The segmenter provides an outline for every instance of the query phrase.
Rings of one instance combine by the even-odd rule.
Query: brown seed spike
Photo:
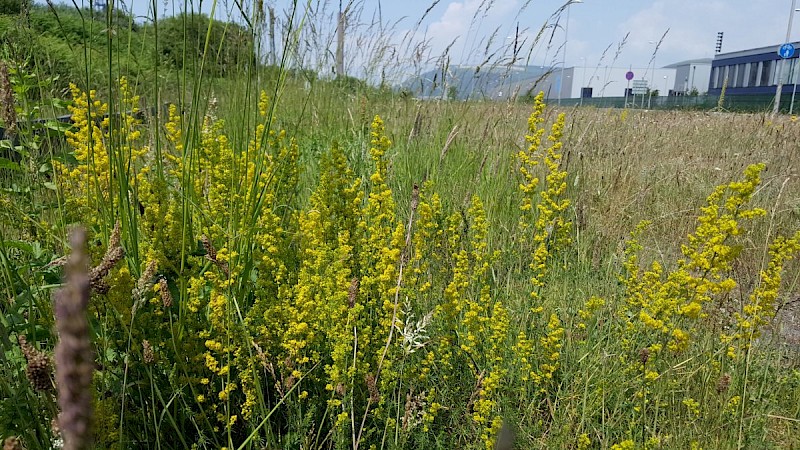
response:
[[[412,211],[416,211],[417,208],[419,203],[419,194],[420,192],[418,184],[414,183],[412,191],[412,195],[411,202],[410,206]]]
[[[159,281],[159,290],[161,295],[164,308],[168,308],[172,306],[173,302],[173,298],[168,286],[168,284],[165,278],[161,278]]]
[[[354,277],[351,281],[350,286],[348,290],[348,305],[351,309],[355,304],[356,299],[359,291],[359,279]]]
[[[0,118],[4,123],[6,128],[5,132],[7,136],[12,136],[16,135],[17,121],[14,94],[10,79],[8,68],[4,62],[0,61]]]
[[[90,271],[88,276],[89,282],[93,287],[97,285],[124,256],[125,253],[123,248],[119,246],[113,248],[109,247],[101,263]]]
[[[35,390],[42,391],[50,390],[53,386],[52,379],[52,365],[49,357],[43,352],[35,348],[28,343],[25,335],[18,335],[18,342],[27,362],[26,371],[26,376],[33,386]]]
[[[377,385],[377,380],[375,376],[371,373],[367,373],[365,376],[365,382],[367,386],[367,389],[369,393],[369,398],[372,403],[378,403],[380,399],[379,393]]]
[[[206,235],[201,235],[201,241],[206,252],[206,258],[213,262],[217,262],[217,255],[216,250]]]
[[[3,450],[25,450],[19,438],[15,436],[11,436],[4,439],[3,444]]]
[[[717,387],[717,392],[720,393],[727,391],[731,383],[731,375],[726,373],[722,375],[718,382]]]
[[[119,221],[117,221],[111,234],[109,240],[108,247],[109,251],[114,248],[121,247],[121,225]]]
[[[147,339],[142,342],[143,354],[143,360],[145,364],[152,364],[154,361],[154,352],[152,346]]]
[[[640,362],[643,364],[647,363],[650,357],[650,349],[646,347],[640,350],[639,355]]]
[[[86,243],[86,232],[81,227],[73,232],[70,239],[72,251],[66,266],[65,285],[55,295],[55,309],[56,327],[59,337],[55,350],[56,376],[56,384],[58,392],[58,403],[61,410],[59,425],[64,441],[64,449],[71,450],[91,448],[91,434],[92,402],[91,385],[94,360],[89,335],[87,309],[90,293],[90,282],[87,269],[88,259],[85,247]]]
[[[144,271],[141,275],[137,283],[137,288],[142,295],[147,288],[152,286],[152,282],[157,270],[157,260],[152,260],[148,262],[148,263]]]

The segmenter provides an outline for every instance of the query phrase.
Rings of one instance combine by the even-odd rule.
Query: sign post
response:
[[[793,18],[795,12],[796,0],[792,0],[788,23],[785,43],[779,48],[778,53],[782,59],[779,63],[777,75],[778,78],[774,103],[773,116],[779,112],[782,87],[782,74],[786,59],[791,58],[794,54],[795,48],[790,42]]]
[[[641,107],[644,108],[644,99],[648,89],[648,81],[644,79],[638,80],[633,80],[633,85],[632,92],[634,96],[634,105],[635,103],[635,95],[641,95],[642,97]]]
[[[791,43],[785,43],[779,47],[777,52],[781,59],[779,63],[777,74],[777,84],[774,105],[773,114],[777,114],[779,110],[782,90],[783,82],[783,69],[787,59],[792,58],[795,53],[795,46]]]
[[[634,74],[630,69],[625,75],[625,77],[627,81],[627,83],[625,91],[625,106],[627,109],[628,103],[628,93],[630,86],[630,81],[634,78]]]

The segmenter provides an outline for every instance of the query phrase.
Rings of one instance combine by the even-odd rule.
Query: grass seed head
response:
[[[154,354],[152,346],[147,339],[142,342],[143,356],[143,360],[145,364],[152,364],[154,361]]]
[[[27,362],[26,375],[29,380],[35,389],[39,391],[48,391],[53,387],[52,376],[52,365],[49,356],[43,352],[35,348],[28,343],[25,335],[19,335],[18,340],[20,347]]]
[[[730,386],[731,382],[731,375],[727,373],[726,373],[722,375],[718,381],[717,386],[716,388],[718,393],[723,393],[727,391]]]
[[[159,281],[159,291],[161,295],[164,308],[168,308],[172,306],[173,302],[173,298],[168,286],[168,284],[165,278],[161,278]]]
[[[4,121],[7,136],[12,136],[16,134],[17,120],[13,90],[11,84],[8,68],[4,62],[0,61],[0,120]]]
[[[64,449],[69,450],[85,449],[91,447],[92,398],[91,385],[94,367],[94,357],[89,336],[89,326],[87,318],[87,310],[90,294],[90,280],[87,272],[88,258],[86,251],[86,230],[79,228],[73,232],[70,239],[72,251],[66,266],[65,285],[55,295],[55,315],[59,341],[55,348],[56,382],[58,393],[58,402],[61,412],[59,419],[59,427],[64,438]]]
[[[24,450],[21,440],[15,436],[11,436],[4,439],[3,444],[3,450]]]

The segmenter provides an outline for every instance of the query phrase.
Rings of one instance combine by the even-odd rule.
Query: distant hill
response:
[[[492,98],[497,99],[507,98],[515,94],[520,97],[536,93],[540,89],[546,89],[545,76],[553,70],[549,67],[539,66],[499,66],[478,68],[474,66],[450,66],[446,71],[438,70],[431,70],[410,78],[401,83],[400,88],[419,98],[480,99]]]

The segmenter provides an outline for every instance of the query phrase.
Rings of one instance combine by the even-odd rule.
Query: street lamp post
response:
[[[558,104],[560,107],[561,103],[562,93],[564,85],[564,72],[566,61],[566,55],[568,39],[569,18],[570,8],[573,3],[583,3],[583,0],[570,0],[566,6],[566,10],[567,14],[566,21],[564,29],[565,33],[564,47],[563,49],[562,62],[560,72],[559,85],[558,100]]]
[[[583,68],[582,71],[581,85],[580,98],[580,105],[582,106],[584,94],[583,91],[584,84],[586,84],[586,78],[585,80],[586,70],[586,62],[585,57],[581,57],[580,59],[582,63]]]
[[[798,61],[796,60],[791,64],[791,68],[789,78],[793,86],[789,112],[792,116],[794,107],[796,93],[797,83],[797,77],[796,73]],[[794,13],[800,11],[800,9],[794,9]]]
[[[652,93],[652,89],[654,86],[653,80],[655,76],[655,59],[658,48],[658,42],[650,40],[648,43],[656,46],[653,55],[646,71],[646,76],[650,69],[651,62],[652,64],[652,73],[649,74],[648,87],[650,88],[650,92],[648,92],[648,96],[647,105],[649,110],[651,106]]]
[[[777,114],[779,112],[782,88],[783,84],[782,76],[783,68],[785,64],[785,59],[781,58],[778,68],[777,76],[778,80],[774,103],[773,114]],[[785,43],[789,43],[791,36],[791,32],[793,19],[796,8],[796,0],[792,0],[786,35]]]

